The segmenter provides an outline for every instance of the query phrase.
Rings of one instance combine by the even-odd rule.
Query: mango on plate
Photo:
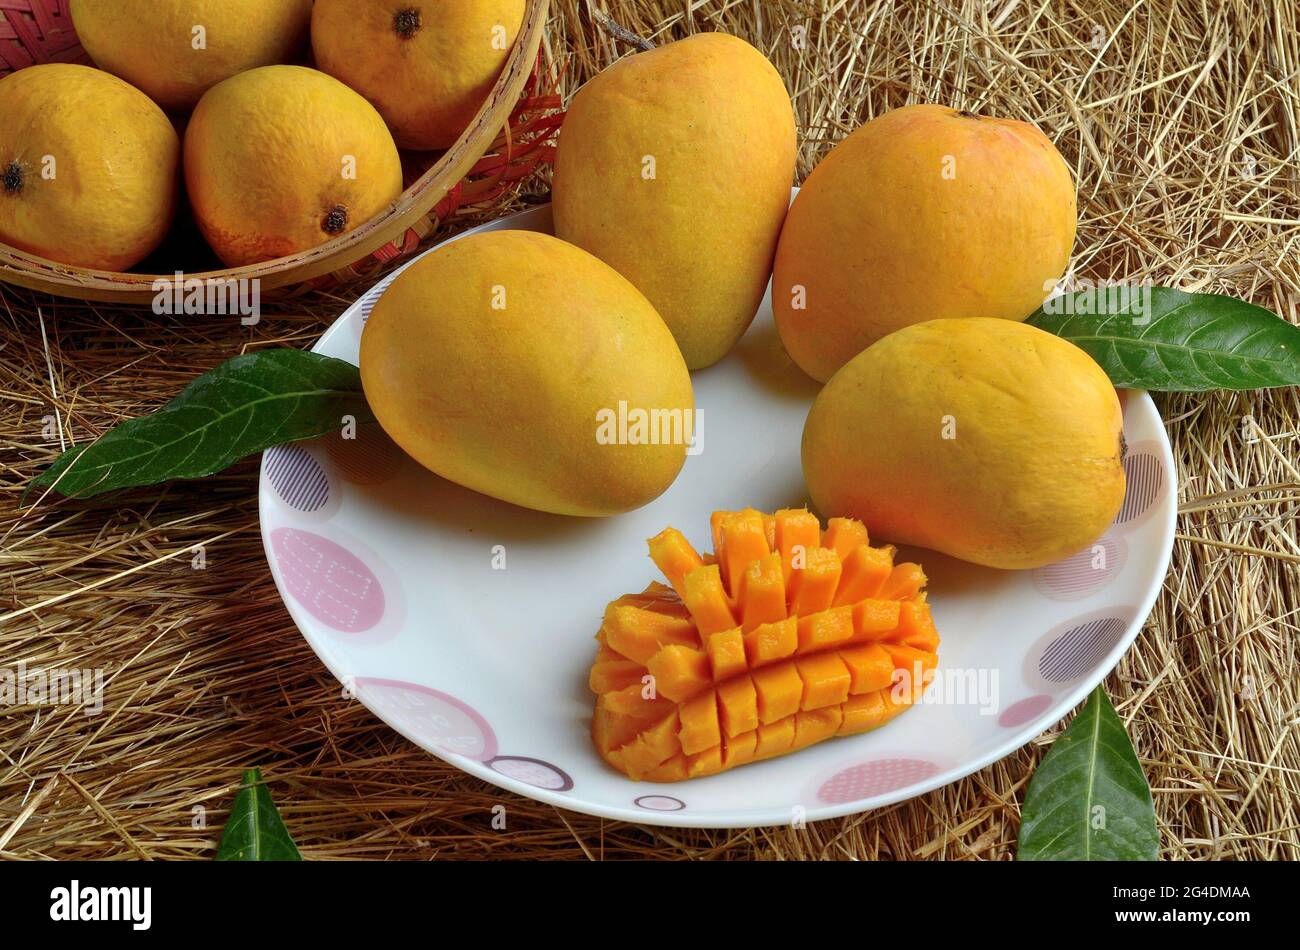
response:
[[[596,696],[592,738],[603,760],[632,779],[659,782],[703,776],[803,748],[826,739],[875,729],[915,703],[937,664],[938,635],[923,591],[924,575],[915,564],[893,565],[893,549],[871,549],[866,528],[852,519],[836,519],[823,536],[816,518],[803,510],[783,510],[772,516],[748,510],[714,513],[715,563],[706,563],[679,531],[669,528],[649,542],[651,556],[672,587],[652,583],[642,595],[623,595],[607,607],[589,683]],[[753,599],[769,600],[771,586],[752,586],[756,565],[770,565],[769,573],[781,581],[783,553],[775,539],[788,542],[791,583],[779,592],[782,617],[745,630],[744,619]],[[825,608],[838,589],[857,591],[879,586],[879,557],[853,556],[864,549],[878,551],[888,563],[897,600],[866,600]],[[812,614],[796,614],[798,591],[818,591]],[[822,552],[813,566],[801,556],[804,543]],[[816,583],[802,583],[803,573],[816,572]]]
[[[790,97],[777,71],[763,54],[739,38],[719,33],[704,33],[621,59],[580,88],[568,109],[556,157],[553,186],[555,234],[592,252],[624,275],[646,295],[670,327],[691,370],[708,366],[725,356],[749,326],[764,295],[793,180],[796,148],[795,123]]]
[[[693,428],[694,400],[688,371],[669,331],[645,297],[623,277],[589,253],[548,235],[514,229],[478,233],[443,245],[402,272],[380,298],[368,320],[360,347],[360,368],[365,394],[387,435],[425,467],[458,484],[514,504],[558,514],[604,516],[640,507],[666,490],[682,467]]]
[[[820,511],[859,518],[874,536],[933,549],[986,567],[1030,569],[1070,556],[1098,539],[1113,521],[1124,499],[1122,412],[1114,387],[1100,367],[1076,345],[1030,325],[1007,320],[972,318],[923,322],[899,330],[865,350],[837,372],[815,400],[803,432],[803,468],[811,499]],[[871,596],[894,598],[915,590],[924,579],[895,567]],[[920,644],[931,636],[924,618],[909,613],[901,621]]]

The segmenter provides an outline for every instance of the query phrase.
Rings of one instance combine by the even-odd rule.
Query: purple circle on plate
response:
[[[1051,599],[1059,601],[1071,601],[1084,598],[1103,589],[1119,574],[1127,560],[1127,544],[1120,537],[1108,534],[1086,548],[1069,557],[1033,570],[1032,577],[1038,590]]]
[[[817,791],[817,798],[825,804],[837,805],[849,803],[894,791],[925,780],[938,773],[939,767],[932,762],[913,758],[891,758],[862,763],[843,769],[824,782]]]
[[[1005,728],[1015,728],[1025,724],[1035,719],[1049,708],[1053,701],[1053,697],[1043,694],[1039,694],[1021,700],[1006,708],[1000,715],[998,721],[999,725]]]
[[[634,804],[641,808],[653,811],[668,812],[685,810],[686,805],[682,800],[669,796],[658,794],[642,796],[634,800]]]
[[[497,756],[487,763],[492,770],[521,782],[538,788],[555,791],[568,791],[575,787],[571,777],[561,769],[540,759],[518,756]]]
[[[477,711],[455,697],[436,689],[418,684],[385,678],[359,677],[355,681],[356,695],[398,730],[420,742],[444,751],[480,761],[492,760],[497,754],[497,741],[491,726]]]
[[[360,633],[374,627],[383,616],[385,608],[384,592],[374,572],[354,554],[336,542],[317,534],[296,528],[280,527],[271,532],[270,543],[287,591],[315,618],[331,628],[347,633]]]
[[[1121,617],[1105,616],[1076,623],[1049,643],[1038,659],[1038,673],[1048,682],[1062,684],[1078,679],[1097,665],[1122,637],[1127,624]]]
[[[272,447],[265,452],[264,466],[269,480],[281,501],[289,507],[302,512],[316,512],[329,501],[330,487],[328,477],[313,456],[300,446],[291,443]]]
[[[1126,483],[1124,502],[1115,520],[1116,525],[1129,525],[1142,518],[1154,505],[1160,496],[1164,485],[1164,472],[1158,455],[1149,451],[1130,451],[1123,461]]]

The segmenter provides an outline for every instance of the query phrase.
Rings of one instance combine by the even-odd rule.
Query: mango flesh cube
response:
[[[784,658],[791,656],[796,652],[798,644],[798,633],[797,618],[789,617],[776,623],[762,625],[744,634],[745,649],[747,660],[751,668],[758,668]]]
[[[842,562],[860,546],[867,545],[869,540],[867,529],[859,520],[845,518],[830,518],[821,542],[822,546],[835,550]]]
[[[719,719],[723,734],[729,738],[757,729],[759,722],[757,691],[749,675],[734,677],[717,687]]]
[[[893,675],[896,669],[892,655],[878,644],[871,643],[847,648],[840,651],[839,656],[846,666],[851,678],[850,693],[854,695],[869,693],[889,687],[893,681]]]
[[[939,637],[924,590],[926,578],[919,564],[894,564],[893,548],[871,548],[865,527],[852,519],[832,518],[825,531],[807,510],[787,509],[769,515],[747,508],[738,512],[715,512],[710,522],[715,552],[700,555],[679,531],[669,528],[648,541],[652,558],[669,581],[616,599],[606,609],[588,682],[597,697],[592,725],[592,740],[605,762],[634,780],[672,782],[708,775],[881,726],[915,703],[936,667]]]
[[[648,673],[653,677],[656,691],[668,699],[679,702],[689,698],[712,684],[713,680],[711,663],[705,652],[693,647],[673,644],[661,648],[647,664]]]
[[[834,606],[856,603],[862,599],[876,597],[892,573],[894,551],[893,547],[875,548],[863,543],[844,559],[840,583],[833,601]]]
[[[746,656],[745,639],[739,627],[714,633],[709,636],[707,644],[707,652],[714,680],[718,682],[731,678],[747,671],[748,667]]]
[[[800,707],[803,695],[803,682],[793,661],[783,662],[757,670],[751,676],[757,695],[758,710],[760,721],[767,724],[794,714]]]
[[[721,741],[721,735],[716,698],[713,690],[711,689],[680,704],[678,710],[680,721],[679,739],[683,751],[689,756],[718,745]]]
[[[848,699],[852,675],[846,665],[834,651],[795,658],[794,664],[803,683],[803,691],[799,708],[806,711],[819,709],[833,705],[838,705]]]

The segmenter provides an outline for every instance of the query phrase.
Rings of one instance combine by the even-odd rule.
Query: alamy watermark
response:
[[[621,399],[615,408],[602,408],[596,411],[596,442],[602,445],[687,445],[687,455],[697,455],[703,450],[703,430],[701,413],[695,409],[633,407]]]
[[[1151,322],[1153,281],[1110,283],[1097,282],[1087,278],[1071,278],[1062,282],[1050,281],[1044,282],[1043,289],[1048,295],[1041,306],[1046,315],[1117,315],[1130,317],[1133,325],[1142,326]]]
[[[76,669],[29,667],[21,661],[11,667],[0,667],[0,706],[57,705],[80,705],[85,716],[97,715],[103,708],[103,670],[98,668],[90,669]]]
[[[152,305],[154,313],[160,315],[194,315],[211,316],[238,315],[242,325],[251,326],[260,322],[260,279],[186,277],[183,271],[176,271],[172,279],[160,278],[152,282],[151,289],[155,295]]]

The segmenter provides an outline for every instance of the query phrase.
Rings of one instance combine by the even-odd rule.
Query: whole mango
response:
[[[781,235],[774,268],[773,309],[781,340],[793,360],[810,376],[822,382],[866,347],[895,329],[926,320],[962,317],[996,317],[1022,321],[1039,306],[1065,270],[1076,231],[1076,199],[1070,170],[1051,142],[1032,124],[983,116],[935,105],[917,105],[890,111],[865,124],[839,143],[811,173],[791,208]]]
[[[758,50],[734,36],[708,32],[625,58],[606,69],[580,89],[568,110],[556,158],[553,186],[555,233],[609,263],[643,292],[670,326],[690,369],[706,367],[724,357],[753,320],[769,280],[776,243],[789,202],[795,164],[795,122],[790,98],[776,69]]]
[[[1124,498],[1122,413],[1114,387],[1099,366],[1076,345],[1027,324],[992,318],[933,320],[897,330],[863,351],[834,375],[816,399],[805,424],[802,449],[805,478],[813,503],[826,516],[848,516],[863,520],[873,538],[922,546],[991,568],[1028,569],[1054,562],[1080,551],[1103,534],[1116,517]]]
[[[426,468],[460,485],[527,508],[567,515],[604,516],[640,507],[664,492],[681,469],[694,427],[694,402],[689,373],[667,327],[644,296],[622,276],[590,254],[546,234],[501,229],[472,235],[438,248],[402,272],[381,297],[368,320],[360,347],[360,370],[365,393],[382,427],[394,441]]]

